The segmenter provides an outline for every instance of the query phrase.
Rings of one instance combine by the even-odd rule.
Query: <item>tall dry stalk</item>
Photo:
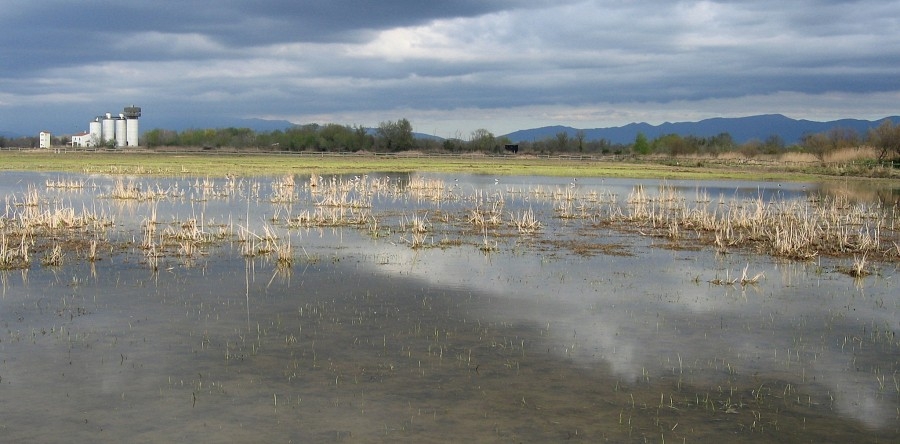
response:
[[[278,267],[283,268],[290,268],[294,262],[294,258],[290,238],[288,238],[287,242],[282,243],[276,246],[275,250],[276,258],[276,263]]]
[[[63,258],[64,254],[63,254],[61,246],[57,243],[41,258],[41,263],[45,266],[57,266],[62,265]]]
[[[511,215],[512,220],[517,229],[520,234],[533,234],[537,232],[542,228],[542,224],[537,219],[532,208],[530,207],[526,210],[521,212],[517,212],[515,216]]]
[[[92,239],[90,243],[87,257],[90,262],[95,262],[98,260],[98,256],[97,251],[98,243],[97,239]]]
[[[853,264],[849,270],[849,274],[854,277],[862,277],[867,276],[872,273],[868,271],[867,267],[867,255],[863,254],[862,256],[854,255],[853,260]]]

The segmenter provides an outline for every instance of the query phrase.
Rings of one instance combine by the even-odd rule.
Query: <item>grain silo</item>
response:
[[[97,117],[89,123],[89,132],[90,146],[100,147],[112,144],[116,147],[135,147],[139,146],[139,132],[138,119],[141,114],[141,108],[133,105],[124,108],[124,112],[114,116],[110,113],[106,113]]]
[[[101,121],[103,117],[99,116],[89,123],[89,140],[90,146],[98,146],[102,144],[102,128]]]
[[[115,119],[115,133],[116,147],[122,147],[126,146],[126,120],[124,114],[120,114],[118,119]]]
[[[125,128],[126,135],[125,146],[134,147],[139,146],[139,128],[138,119],[141,114],[141,108],[133,105],[132,106],[124,108],[124,116],[126,124],[126,130]]]
[[[105,145],[111,141],[115,141],[115,120],[110,113],[106,113],[102,120],[102,144]]]

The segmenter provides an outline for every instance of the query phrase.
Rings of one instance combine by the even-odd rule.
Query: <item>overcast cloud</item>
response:
[[[127,2],[113,1],[5,0],[0,9],[0,130],[29,134],[45,128],[61,134],[83,131],[92,117],[133,104],[143,107],[142,129],[214,117],[283,119],[298,123],[334,123],[375,126],[382,121],[408,118],[416,131],[447,137],[467,136],[478,127],[500,134],[526,128],[553,125],[595,128],[638,122],[691,121],[711,117],[777,113],[814,120],[845,118],[875,119],[900,113],[900,2],[877,0],[843,1],[812,0],[640,1],[465,0],[432,2],[417,0],[374,2],[357,0],[277,1],[180,1]]]

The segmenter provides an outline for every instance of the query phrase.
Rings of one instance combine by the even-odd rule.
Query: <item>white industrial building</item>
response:
[[[41,131],[39,134],[39,148],[50,148],[52,143],[52,134],[48,131]]]
[[[73,135],[71,138],[71,145],[77,147],[87,147],[92,146],[91,141],[91,137],[89,132],[83,132]]]
[[[138,119],[141,114],[141,108],[133,105],[124,108],[124,112],[114,117],[110,112],[97,117],[89,123],[89,132],[72,136],[72,145],[82,147],[97,147],[101,146],[132,147],[139,146],[139,128]]]

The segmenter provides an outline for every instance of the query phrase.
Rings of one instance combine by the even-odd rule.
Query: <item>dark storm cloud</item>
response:
[[[501,10],[507,7],[535,7],[549,2],[482,1],[466,0],[433,2],[411,1],[374,2],[359,0],[315,1],[179,1],[127,2],[104,0],[82,2],[60,1],[22,2],[5,6],[0,15],[0,27],[5,30],[0,36],[0,50],[3,60],[13,61],[19,68],[36,68],[104,60],[144,60],[163,55],[173,48],[147,46],[142,50],[129,45],[129,51],[116,51],[116,43],[129,40],[143,33],[172,34],[191,34],[205,37],[221,51],[237,50],[284,42],[311,42],[358,41],[374,31],[423,23],[442,18],[469,17]],[[217,51],[201,50],[191,52],[171,51],[169,56],[202,59],[219,55]],[[15,72],[10,63],[4,71]]]
[[[77,123],[120,102],[135,103],[171,116],[205,113],[224,116],[277,118],[297,121],[337,119],[342,123],[377,124],[378,120],[423,116],[428,126],[442,126],[441,120],[511,129],[527,125],[558,124],[597,126],[622,122],[602,119],[671,120],[714,115],[779,112],[805,118],[857,117],[872,118],[894,113],[899,91],[900,2],[892,1],[618,1],[388,1],[184,1],[122,2],[84,1],[11,2],[0,11],[0,130],[46,118],[48,106]]]

